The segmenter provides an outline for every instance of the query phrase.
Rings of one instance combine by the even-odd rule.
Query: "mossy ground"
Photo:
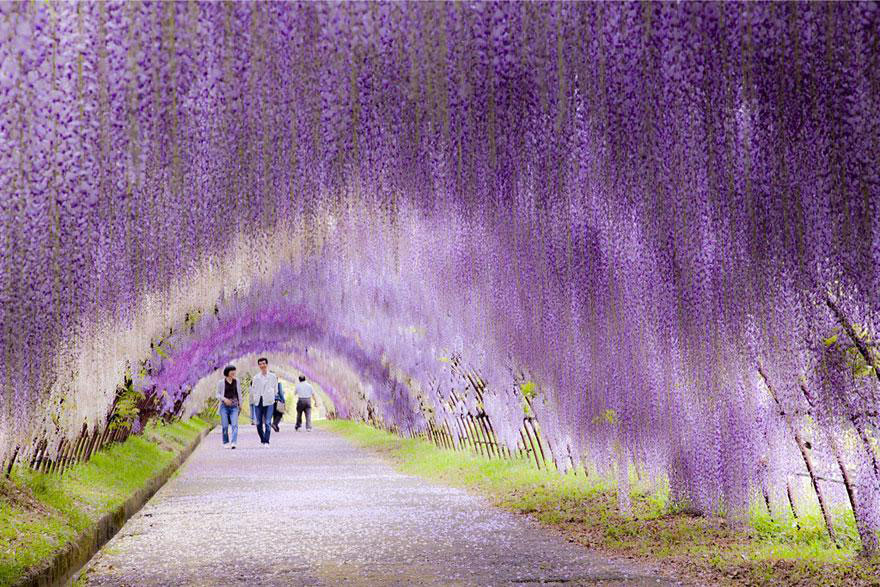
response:
[[[538,470],[530,462],[492,460],[465,452],[444,451],[421,439],[403,439],[362,424],[338,420],[319,424],[347,437],[359,445],[389,457],[401,471],[472,490],[491,498],[495,504],[515,512],[525,513],[563,532],[569,539],[616,557],[632,558],[675,576],[709,585],[799,585],[880,586],[880,556],[869,561],[857,555],[858,542],[851,516],[840,511],[836,516],[843,545],[839,550],[830,543],[818,514],[801,516],[797,525],[792,519],[775,520],[757,508],[742,527],[731,527],[723,518],[694,516],[668,508],[665,491],[633,490],[633,518],[620,516],[614,487],[605,479]]]
[[[115,509],[171,462],[180,451],[212,423],[197,417],[171,424],[151,423],[141,435],[131,437],[123,443],[113,444],[98,452],[87,462],[74,466],[61,476],[37,473],[25,467],[15,467],[9,480],[0,478],[0,585],[12,584],[32,569],[49,560],[70,541],[106,513]]]

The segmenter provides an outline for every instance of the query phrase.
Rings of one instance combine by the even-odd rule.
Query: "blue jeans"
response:
[[[255,406],[257,431],[262,444],[268,444],[270,439],[272,417],[274,409],[273,404],[265,405],[262,404]]]
[[[237,443],[239,406],[227,406],[221,402],[219,409],[221,420],[223,445],[229,443],[228,428],[231,424],[232,430],[232,434],[231,443]]]

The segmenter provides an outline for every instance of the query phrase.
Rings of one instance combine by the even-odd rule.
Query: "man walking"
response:
[[[238,418],[241,402],[241,395],[236,377],[236,367],[228,364],[223,370],[224,378],[218,382],[216,396],[220,402],[219,409],[221,420],[223,448],[236,449],[238,429]],[[228,433],[231,425],[231,443]]]
[[[250,402],[254,407],[256,418],[256,426],[263,448],[269,448],[273,408],[278,382],[276,375],[268,371],[268,358],[262,357],[257,360],[260,372],[253,377],[250,392]]]
[[[311,421],[311,410],[312,398],[314,395],[314,389],[306,380],[305,375],[299,375],[299,381],[294,388],[298,399],[296,408],[297,416],[295,430],[299,430],[301,426],[303,413],[305,413],[306,421],[306,430],[310,432],[312,428]]]

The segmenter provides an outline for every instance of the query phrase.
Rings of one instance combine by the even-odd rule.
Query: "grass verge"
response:
[[[22,579],[31,569],[39,567],[49,561],[66,545],[105,514],[118,508],[134,493],[158,474],[188,445],[204,430],[213,424],[194,416],[189,420],[170,424],[150,423],[142,435],[132,436],[123,443],[114,444],[97,453],[87,462],[72,467],[62,476],[37,473],[25,467],[16,467],[9,479],[0,479],[0,585],[10,585]]]
[[[400,471],[462,488],[487,496],[499,507],[528,515],[563,532],[569,539],[614,556],[632,558],[679,578],[709,585],[779,585],[880,586],[880,557],[868,560],[856,555],[858,544],[851,522],[842,512],[837,516],[845,535],[842,548],[836,549],[829,541],[818,516],[802,516],[799,521],[770,519],[765,512],[753,512],[749,523],[740,528],[731,527],[722,517],[699,517],[668,509],[664,491],[634,490],[632,519],[619,515],[615,488],[605,479],[538,470],[530,462],[487,459],[470,453],[443,450],[422,439],[404,439],[359,423],[337,420],[318,424],[344,436],[356,444],[388,457]]]

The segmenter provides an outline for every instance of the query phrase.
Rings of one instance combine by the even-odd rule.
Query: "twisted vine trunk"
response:
[[[833,430],[823,427],[824,431],[841,474],[855,519],[858,532],[865,552],[870,553],[875,551],[877,547],[877,540],[870,527],[865,521],[867,516],[858,500],[856,487],[852,480],[844,459],[842,451]],[[809,414],[813,419],[818,421],[818,415],[815,408],[815,400],[805,385],[801,382],[800,387],[810,409]]]
[[[793,436],[801,454],[819,503],[828,534],[834,544],[839,548],[839,545],[830,512],[816,474],[814,464],[806,446],[791,414],[785,410],[773,388],[763,367],[759,364],[757,369],[786,424]]]

